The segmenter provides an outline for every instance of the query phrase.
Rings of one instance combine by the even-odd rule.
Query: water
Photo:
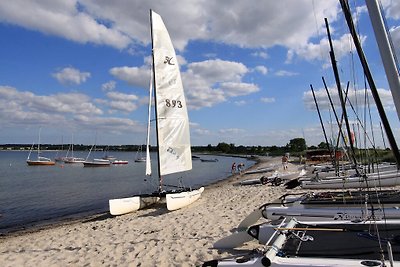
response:
[[[109,154],[130,162],[126,165],[114,165],[110,167],[99,167],[95,168],[85,167],[81,164],[57,164],[53,166],[27,166],[26,159],[28,152],[24,151],[0,151],[0,233],[23,228],[101,213],[108,211],[108,199],[126,197],[141,193],[151,193],[157,189],[157,177],[156,154],[152,154],[153,166],[153,177],[149,178],[145,176],[145,163],[134,163],[135,152],[114,152]],[[248,168],[255,162],[231,157],[200,155],[205,159],[212,159],[217,158],[219,162],[202,162],[198,160],[193,160],[193,170],[164,177],[164,183],[178,185],[181,177],[184,186],[197,188],[224,179],[229,175],[232,162],[244,162]],[[44,152],[43,156],[52,158],[56,157],[56,152]],[[86,152],[75,152],[74,157],[86,157]],[[93,156],[98,158],[104,155],[99,152],[92,153]]]

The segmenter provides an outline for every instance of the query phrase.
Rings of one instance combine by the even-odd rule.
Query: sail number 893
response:
[[[183,107],[182,102],[178,100],[174,100],[166,99],[165,101],[166,107],[171,108],[181,108]]]

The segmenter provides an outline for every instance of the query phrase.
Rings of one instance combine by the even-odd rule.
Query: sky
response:
[[[0,2],[0,144],[37,143],[40,128],[41,143],[70,143],[72,138],[75,144],[103,144],[110,145],[145,144],[151,53],[149,14],[150,8],[162,16],[176,50],[189,111],[190,128],[192,145],[216,145],[221,142],[250,146],[285,146],[292,138],[305,138],[308,146],[325,141],[310,89],[311,84],[315,90],[325,127],[330,137],[337,136],[322,79],[324,77],[340,114],[337,89],[329,57],[329,48],[324,19],[328,19],[342,86],[350,82],[349,96],[360,119],[371,115],[372,121],[365,126],[379,147],[388,146],[381,133],[376,108],[370,95],[370,113],[365,110],[364,77],[338,0],[286,0],[274,1],[206,0],[149,1],[129,0],[15,0]],[[400,140],[400,126],[364,1],[352,0],[350,4],[364,50],[394,134]],[[400,59],[400,1],[381,0],[386,20],[397,54]],[[359,129],[354,112],[347,111],[354,129]]]

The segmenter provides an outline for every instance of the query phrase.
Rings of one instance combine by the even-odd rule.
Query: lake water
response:
[[[137,152],[117,152],[109,153],[118,159],[130,161],[128,165],[114,165],[110,167],[83,167],[83,164],[57,164],[53,166],[28,166],[26,162],[28,151],[0,151],[0,233],[4,233],[9,231],[73,218],[77,218],[100,213],[108,212],[108,199],[127,197],[141,193],[150,193],[157,190],[157,175],[156,154],[151,155],[153,166],[153,177],[145,177],[145,163],[133,162]],[[204,159],[212,159],[217,158],[219,162],[202,162],[198,160],[193,160],[193,170],[163,177],[164,183],[178,185],[181,177],[184,186],[197,188],[224,179],[230,175],[231,164],[242,162],[248,167],[254,164],[254,162],[239,158],[209,155],[198,155]],[[56,157],[56,152],[43,152],[43,156],[52,158]],[[86,158],[87,152],[77,152],[73,156]],[[100,158],[103,156],[102,152],[92,152],[92,156]]]

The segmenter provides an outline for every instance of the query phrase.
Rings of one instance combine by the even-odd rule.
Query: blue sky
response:
[[[0,2],[0,33],[2,37],[0,53],[0,143],[37,143],[38,130],[42,126],[41,137],[42,143],[69,143],[73,134],[75,143],[92,144],[97,134],[97,144],[140,144],[145,142],[150,65],[150,52],[149,8],[162,16],[178,55],[189,111],[192,145],[205,145],[226,142],[238,145],[285,145],[291,138],[304,137],[309,145],[316,145],[324,140],[310,90],[312,83],[320,101],[323,117],[331,135],[330,116],[321,77],[325,77],[334,98],[337,94],[329,58],[324,17],[329,20],[342,83],[352,82],[351,99],[357,101],[353,96],[364,89],[362,72],[357,55],[352,46],[339,4],[337,0],[319,1],[315,0],[247,1],[187,0],[183,1],[89,0],[40,1],[16,0]],[[352,10],[357,19],[357,24],[366,54],[394,133],[400,139],[399,120],[395,111],[364,1],[351,1]],[[387,0],[382,3],[398,56],[400,44],[400,2]],[[378,146],[382,146],[379,129],[379,120],[373,106],[372,110],[375,138]],[[355,122],[355,116],[350,112],[350,121]],[[364,116],[359,104],[360,116]]]

